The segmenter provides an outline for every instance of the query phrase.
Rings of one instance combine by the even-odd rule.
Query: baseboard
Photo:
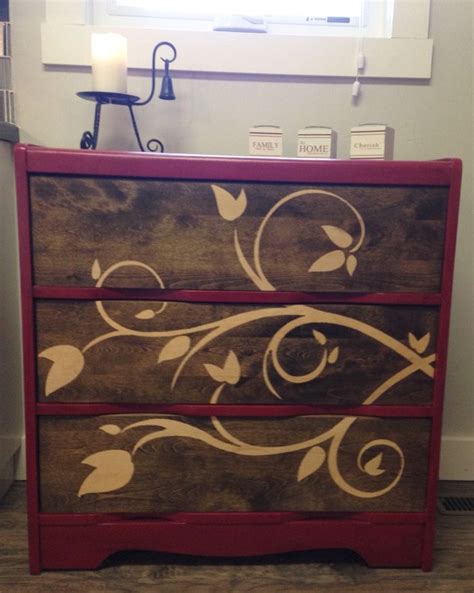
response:
[[[14,436],[4,436],[0,438],[0,499],[7,491],[15,478],[15,471],[17,463],[18,453],[21,441],[20,437]]]
[[[18,457],[18,462],[16,470],[15,479],[18,480],[26,480],[26,454],[25,435],[23,435],[20,440],[20,447]]]
[[[470,481],[474,480],[474,436],[446,436],[442,438],[440,473],[440,479],[445,480]]]
[[[0,436],[0,467],[9,463],[11,458],[15,455],[19,448],[21,444],[21,436]]]

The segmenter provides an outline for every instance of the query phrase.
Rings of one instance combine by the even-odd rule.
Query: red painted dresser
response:
[[[459,160],[428,162],[359,162],[78,152],[17,146],[16,157],[22,276],[30,554],[32,571],[95,567],[116,550],[139,549],[216,556],[246,556],[316,548],[349,548],[372,566],[431,566],[436,491],[455,238],[461,171]]]

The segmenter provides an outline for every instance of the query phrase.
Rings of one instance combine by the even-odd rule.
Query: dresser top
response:
[[[49,148],[18,144],[16,148],[17,163],[30,173],[157,178],[235,180],[310,183],[391,184],[445,186],[451,185],[454,179],[460,177],[461,159],[453,158],[431,161],[386,161],[321,159],[274,157],[198,155],[190,154],[155,154],[135,152],[107,152]]]

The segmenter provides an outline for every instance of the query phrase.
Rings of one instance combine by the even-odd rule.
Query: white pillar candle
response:
[[[121,35],[112,33],[100,34],[93,33],[91,37],[91,56],[93,83],[93,91],[99,91],[106,92],[127,93],[127,39]]]

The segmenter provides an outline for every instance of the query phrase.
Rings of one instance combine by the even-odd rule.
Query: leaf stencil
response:
[[[145,309],[147,310],[143,310],[135,315],[135,318],[142,320],[147,320],[151,319],[155,317],[155,311],[154,311],[150,309]]]
[[[188,351],[191,345],[191,339],[187,336],[177,336],[169,341],[163,348],[160,353],[158,359],[158,364],[162,362],[179,358],[185,355]]]
[[[324,449],[318,446],[314,446],[308,450],[302,460],[298,470],[297,477],[297,481],[301,481],[310,475],[314,473],[321,467],[325,460],[326,456]]]
[[[121,432],[121,428],[119,426],[111,424],[100,426],[99,429],[108,434],[112,435],[116,435],[120,433]]]
[[[410,331],[409,336],[409,344],[418,354],[422,354],[427,348],[429,344],[430,338],[431,337],[429,332],[422,337],[423,338],[417,339]]]
[[[48,359],[53,362],[47,376],[45,388],[45,395],[48,396],[62,387],[73,381],[81,372],[84,366],[84,357],[81,351],[76,347],[69,345],[58,345],[47,349],[38,354],[39,357]]]
[[[352,236],[341,228],[329,225],[322,225],[321,229],[322,228],[326,234],[333,244],[340,248],[348,248],[352,244],[353,240]]]
[[[98,259],[95,259],[93,263],[91,271],[91,275],[94,280],[98,280],[100,278],[101,274],[101,268]]]
[[[368,475],[373,476],[378,476],[384,473],[386,471],[380,468],[382,460],[382,453],[380,453],[364,465],[364,470]]]
[[[233,385],[237,384],[240,379],[241,374],[240,365],[236,355],[233,351],[230,351],[222,368],[212,364],[203,364],[211,377],[216,381],[222,383],[227,383]]]
[[[336,270],[343,266],[345,262],[345,255],[343,251],[339,250],[335,250],[325,254],[316,260],[308,270],[310,272],[328,272]]]
[[[216,200],[218,211],[222,218],[228,221],[233,221],[240,217],[245,211],[247,204],[247,198],[244,190],[242,189],[238,197],[236,198],[228,191],[216,185],[211,185]]]
[[[355,256],[351,254],[347,257],[346,264],[346,268],[350,276],[353,276],[353,274],[357,266],[357,260]]]
[[[339,354],[339,347],[336,347],[329,353],[328,358],[328,363],[333,364],[337,361]]]
[[[313,335],[315,339],[320,345],[324,345],[327,343],[327,339],[325,335],[320,332],[316,330],[313,330]]]
[[[91,493],[99,493],[110,492],[121,488],[128,484],[133,476],[134,470],[134,465],[130,453],[124,450],[106,450],[94,454],[84,459],[81,463],[94,467],[94,471],[85,479],[80,488],[78,493],[78,497]]]

